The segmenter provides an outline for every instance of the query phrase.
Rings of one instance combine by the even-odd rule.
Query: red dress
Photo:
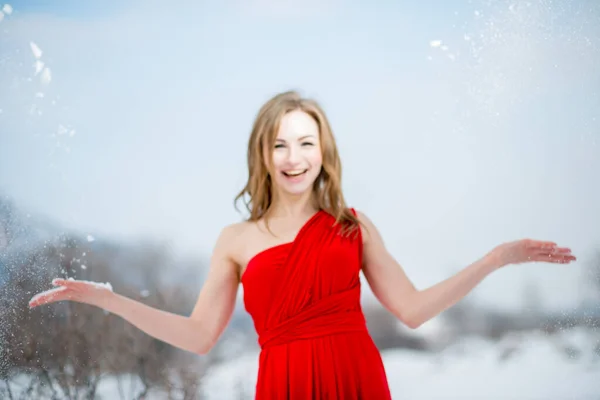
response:
[[[360,236],[341,236],[338,226],[333,226],[335,219],[325,211],[319,211],[302,227],[294,241],[266,249],[251,259],[242,277],[245,307],[253,319],[261,347],[256,393],[256,400],[275,399],[305,400],[309,399],[386,400],[391,398],[383,363],[378,350],[368,333],[360,302],[360,283],[359,276],[362,260],[362,240]]]

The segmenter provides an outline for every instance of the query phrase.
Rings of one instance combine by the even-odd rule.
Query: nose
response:
[[[293,146],[289,146],[289,150],[287,154],[287,162],[292,165],[294,165],[300,162],[300,149],[295,145],[291,145]]]

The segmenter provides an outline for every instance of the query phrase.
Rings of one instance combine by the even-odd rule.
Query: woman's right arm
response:
[[[189,317],[163,311],[126,297],[81,281],[57,280],[55,284],[64,288],[49,295],[40,297],[30,303],[31,307],[63,300],[70,300],[97,306],[121,317],[149,335],[155,338],[179,348],[198,354],[207,354],[217,341],[231,317],[235,304],[239,281],[238,267],[232,258],[232,249],[236,238],[235,227],[231,226],[223,229],[217,241],[211,259],[208,276],[202,288],[192,313]]]

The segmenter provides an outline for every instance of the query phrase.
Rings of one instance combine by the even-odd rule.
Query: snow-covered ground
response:
[[[600,333],[582,329],[573,329],[554,336],[539,334],[516,335],[496,343],[488,342],[477,339],[466,339],[437,354],[427,354],[404,350],[393,350],[382,353],[394,399],[427,400],[447,399],[558,400],[600,400],[600,355],[594,350],[600,342]],[[240,390],[247,398],[252,399],[257,370],[257,354],[247,354],[211,369],[204,380],[204,394],[211,400],[239,399]]]
[[[539,333],[516,334],[498,342],[488,342],[478,338],[466,338],[437,354],[416,352],[407,350],[390,350],[382,353],[392,393],[393,399],[428,400],[452,399],[471,400],[600,400],[600,330],[577,328],[550,336]],[[253,400],[257,371],[258,354],[253,352],[239,355],[230,361],[211,368],[203,379],[202,398],[210,400]],[[100,380],[95,398],[101,400],[126,399],[136,398],[143,386],[137,376],[121,376],[120,380],[106,377]],[[163,394],[151,391],[143,400],[161,400],[168,398]],[[25,387],[28,377],[21,377],[12,380],[16,387]]]

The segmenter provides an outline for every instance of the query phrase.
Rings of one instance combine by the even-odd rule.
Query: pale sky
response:
[[[296,89],[319,100],[330,118],[343,161],[343,183],[347,201],[374,220],[390,250],[420,289],[433,284],[472,262],[502,242],[527,237],[553,241],[572,248],[581,261],[571,265],[516,265],[490,276],[472,295],[495,307],[522,307],[522,291],[526,284],[537,283],[549,307],[572,307],[583,295],[581,281],[586,260],[600,241],[600,4],[592,0],[571,1],[562,6],[498,1],[447,2],[442,0],[417,2],[226,0],[216,2],[112,1],[12,1],[12,13],[4,12],[0,25],[0,188],[26,211],[50,218],[68,228],[99,236],[165,239],[182,253],[208,255],[221,228],[240,219],[231,202],[246,180],[245,152],[252,121],[262,103],[280,90]]]

